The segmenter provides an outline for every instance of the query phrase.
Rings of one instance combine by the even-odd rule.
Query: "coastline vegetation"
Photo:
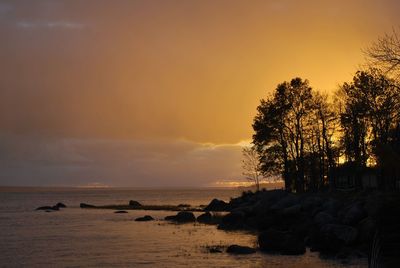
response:
[[[254,130],[252,147],[244,149],[244,168],[246,177],[250,178],[258,185],[259,177],[281,176],[285,183],[285,191],[298,193],[342,189],[340,188],[359,190],[365,188],[376,188],[387,191],[399,188],[400,168],[397,164],[400,160],[400,39],[394,30],[391,35],[386,35],[365,51],[369,64],[365,69],[356,72],[352,81],[343,83],[334,94],[328,95],[312,89],[308,80],[297,77],[279,84],[271,94],[261,100],[252,126]]]

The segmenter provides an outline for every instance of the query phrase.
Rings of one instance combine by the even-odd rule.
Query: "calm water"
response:
[[[297,257],[257,253],[245,256],[233,256],[226,253],[212,254],[207,252],[206,246],[238,244],[252,246],[256,246],[256,238],[252,234],[240,232],[229,232],[217,230],[215,226],[196,224],[176,225],[162,221],[163,217],[174,213],[162,211],[131,211],[127,214],[115,214],[110,210],[86,210],[78,208],[80,202],[95,204],[109,204],[126,203],[132,199],[145,204],[173,204],[188,203],[194,205],[206,204],[215,197],[228,201],[230,197],[240,194],[238,190],[128,190],[106,189],[0,189],[0,267],[188,267],[301,267],[366,267],[366,260],[354,260],[347,264],[343,264],[330,260],[320,259],[317,253],[310,253]],[[52,205],[58,202],[64,203],[69,207],[61,211],[48,213],[34,210],[37,206]],[[152,222],[136,222],[132,219],[146,214],[152,215],[156,220]]]

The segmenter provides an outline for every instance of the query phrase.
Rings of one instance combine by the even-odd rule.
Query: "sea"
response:
[[[97,205],[118,204],[127,204],[131,199],[147,205],[168,205],[189,204],[195,206],[208,204],[214,197],[227,201],[241,194],[241,189],[202,188],[198,189],[167,189],[93,188],[42,188],[0,187],[0,267],[171,267],[188,267],[192,268],[203,267],[297,267],[367,267],[367,262],[364,258],[344,261],[319,257],[319,253],[307,251],[303,256],[284,256],[259,252],[249,255],[233,255],[226,253],[210,253],[209,248],[215,246],[228,246],[234,244],[257,247],[257,238],[255,234],[247,232],[218,230],[215,226],[196,223],[184,224],[174,224],[163,220],[164,216],[176,214],[169,211],[149,211],[131,210],[125,214],[116,214],[113,210],[89,209],[81,209],[78,204],[85,203]],[[60,201],[68,207],[55,212],[35,211],[38,206],[54,205]],[[149,214],[156,220],[149,222],[137,222],[133,219]]]

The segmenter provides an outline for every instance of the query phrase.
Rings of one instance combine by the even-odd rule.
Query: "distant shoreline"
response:
[[[169,191],[180,190],[237,190],[244,191],[253,190],[256,188],[253,186],[230,186],[232,187],[224,186],[176,186],[154,187],[133,187],[129,186],[125,187],[99,186],[0,186],[0,192],[19,191],[19,192],[36,190],[34,191],[62,191],[69,190],[73,191],[86,190],[141,190],[145,191],[164,190]],[[261,184],[259,188],[274,189],[279,189],[283,187],[283,183],[277,182],[279,183],[273,183]]]

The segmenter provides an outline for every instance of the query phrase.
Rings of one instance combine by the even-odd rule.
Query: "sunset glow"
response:
[[[2,185],[27,185],[76,186],[97,183],[113,186],[164,186],[177,185],[198,186],[212,184],[218,178],[240,178],[241,141],[251,141],[252,131],[251,125],[260,99],[265,97],[282,81],[298,76],[309,79],[313,88],[332,93],[340,83],[350,80],[358,66],[364,62],[362,50],[378,37],[399,24],[399,2],[391,0],[379,1],[271,1],[177,1],[103,1],[0,1],[0,59],[0,108]]]

